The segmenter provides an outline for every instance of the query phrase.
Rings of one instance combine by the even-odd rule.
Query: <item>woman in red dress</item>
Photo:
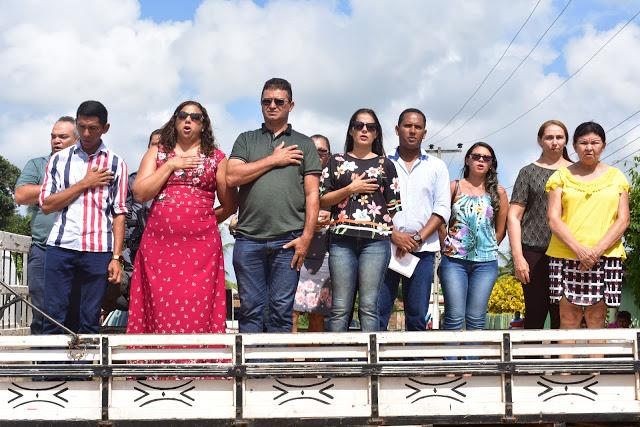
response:
[[[224,333],[226,316],[224,261],[218,223],[235,212],[237,203],[234,189],[227,189],[225,175],[226,159],[223,153],[216,148],[210,120],[204,107],[195,101],[187,101],[180,104],[162,131],[159,146],[151,146],[143,158],[133,188],[135,199],[142,202],[154,199],[136,258],[131,283],[131,293],[127,333],[170,334],[203,333]],[[222,206],[214,209],[216,192]]]

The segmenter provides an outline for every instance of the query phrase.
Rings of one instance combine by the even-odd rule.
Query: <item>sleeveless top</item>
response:
[[[451,219],[445,241],[444,255],[455,258],[478,262],[496,261],[498,248],[493,220],[494,214],[489,195],[473,196],[462,193],[458,193],[451,209]]]

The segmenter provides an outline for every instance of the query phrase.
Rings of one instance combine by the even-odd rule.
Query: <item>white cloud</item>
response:
[[[249,1],[204,1],[192,22],[157,23],[140,19],[140,7],[135,0],[87,2],[69,0],[53,2],[28,1],[3,3],[0,27],[0,153],[21,167],[28,158],[41,154],[53,120],[60,115],[73,113],[79,102],[88,99],[101,99],[109,109],[112,128],[106,139],[135,168],[145,148],[149,132],[163,124],[180,101],[190,98],[202,101],[210,112],[218,140],[227,155],[238,133],[260,125],[253,111],[241,117],[230,113],[227,105],[241,98],[257,100],[264,80],[279,75],[292,81],[296,106],[291,118],[295,127],[307,133],[325,133],[331,140],[334,151],[342,149],[348,118],[359,107],[374,107],[382,121],[387,150],[397,142],[393,127],[402,108],[419,107],[427,114],[430,135],[439,130],[475,88],[499,56],[532,7],[529,2],[405,1],[400,2],[352,0],[350,16],[335,11],[336,3],[323,1],[272,1],[262,8]],[[639,26],[632,24],[578,76],[543,105],[511,127],[487,139],[498,152],[503,185],[511,186],[518,168],[537,157],[535,137],[539,124],[550,118],[562,119],[571,129],[584,120],[596,119],[608,127],[634,111],[640,94],[637,79],[640,63],[636,53],[640,38]],[[564,77],[543,70],[559,56],[571,73],[615,30],[599,32],[585,24],[583,31],[570,18],[561,19],[521,69],[477,117],[441,145],[451,148],[457,142],[474,140],[500,128],[559,84]],[[431,143],[451,133],[478,107],[528,51],[559,10],[553,2],[543,2],[492,77],[462,114]],[[455,176],[459,167],[460,155],[450,163]],[[601,14],[611,13],[603,6]]]

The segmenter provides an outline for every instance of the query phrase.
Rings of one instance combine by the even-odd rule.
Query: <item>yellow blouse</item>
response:
[[[558,188],[562,188],[562,220],[568,227],[573,237],[582,244],[590,248],[594,247],[616,220],[621,192],[629,192],[630,187],[624,174],[617,168],[609,167],[607,171],[600,176],[590,181],[584,182],[575,178],[566,167],[559,169],[551,175],[546,184],[546,191],[549,192]],[[577,259],[575,253],[564,244],[557,236],[553,234],[546,254],[552,257],[566,259]],[[604,252],[603,256],[626,259],[626,255],[621,239]]]

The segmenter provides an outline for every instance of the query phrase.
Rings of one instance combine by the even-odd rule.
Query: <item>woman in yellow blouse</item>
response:
[[[560,303],[560,325],[562,329],[579,328],[583,313],[588,328],[604,328],[607,306],[616,307],[620,305],[622,278],[622,262],[626,257],[621,238],[630,221],[628,199],[629,185],[623,173],[618,169],[603,163],[599,159],[606,146],[605,132],[598,123],[587,122],[578,126],[573,135],[573,146],[579,159],[576,163],[558,170],[549,179],[546,186],[548,193],[548,220],[553,235],[547,253],[550,258],[551,301]]]

